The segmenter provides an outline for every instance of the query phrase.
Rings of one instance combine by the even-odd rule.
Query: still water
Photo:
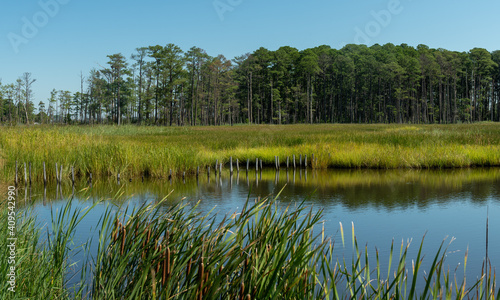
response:
[[[95,227],[107,204],[119,206],[156,202],[168,195],[168,205],[182,201],[194,204],[200,201],[198,209],[206,213],[212,209],[221,216],[240,210],[248,198],[277,197],[281,205],[296,205],[303,201],[314,210],[322,209],[326,235],[334,240],[339,260],[352,258],[351,231],[352,225],[361,251],[367,250],[373,267],[375,264],[375,248],[379,253],[383,273],[386,273],[391,244],[393,240],[398,253],[392,264],[396,265],[401,243],[412,240],[407,262],[416,258],[420,243],[425,234],[423,268],[430,265],[443,239],[447,248],[446,262],[451,274],[456,274],[460,283],[463,275],[463,261],[468,250],[468,257],[466,273],[468,281],[479,277],[486,252],[486,220],[489,212],[489,255],[493,269],[500,264],[500,168],[483,169],[431,170],[311,170],[283,171],[265,170],[261,173],[240,171],[229,177],[228,171],[215,175],[200,174],[199,178],[148,181],[124,179],[119,183],[114,180],[92,182],[92,188],[85,182],[78,183],[74,189],[69,183],[57,189],[49,186],[46,190],[38,186],[19,191],[21,200],[33,203],[35,212],[41,225],[50,223],[50,212],[60,208],[72,194],[78,206],[85,207],[100,199],[107,199],[95,208],[76,231],[76,242],[85,241],[95,233]],[[341,243],[339,222],[343,224],[346,244]]]

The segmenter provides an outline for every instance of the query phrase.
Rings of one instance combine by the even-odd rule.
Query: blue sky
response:
[[[475,47],[481,47],[491,51],[500,49],[499,31],[500,27],[500,0],[463,1],[459,0],[313,0],[309,1],[257,0],[145,0],[141,1],[119,0],[47,0],[33,1],[3,0],[0,15],[0,76],[3,84],[13,83],[23,72],[31,72],[36,81],[33,87],[36,107],[40,100],[47,100],[52,89],[76,91],[80,90],[80,71],[86,76],[91,69],[106,65],[106,55],[120,53],[129,58],[137,47],[161,44],[174,43],[186,51],[193,46],[198,46],[213,56],[222,54],[230,58],[264,47],[273,50],[286,45],[295,47],[300,50],[325,44],[337,49],[348,43],[379,44],[391,43],[396,44],[406,43],[413,46],[425,44],[433,48],[443,48],[459,51],[467,51]]]

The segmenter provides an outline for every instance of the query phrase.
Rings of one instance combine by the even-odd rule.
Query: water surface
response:
[[[429,266],[443,240],[448,247],[446,262],[452,274],[456,270],[458,276],[462,276],[464,256],[468,250],[467,278],[474,279],[480,276],[486,250],[486,216],[489,209],[489,239],[490,259],[494,268],[500,263],[500,211],[500,168],[482,169],[430,170],[299,170],[281,171],[277,173],[273,170],[241,172],[229,176],[228,171],[215,175],[213,171],[210,177],[205,173],[196,178],[147,181],[125,178],[119,183],[114,180],[93,182],[91,187],[84,181],[77,183],[74,188],[67,182],[57,189],[53,186],[43,187],[35,185],[30,189],[20,187],[19,200],[32,203],[42,225],[50,222],[50,211],[60,208],[72,194],[79,207],[84,207],[100,199],[108,199],[90,213],[78,229],[76,240],[84,241],[91,235],[107,203],[114,203],[117,210],[121,206],[156,202],[168,195],[166,205],[174,204],[182,201],[192,204],[199,202],[199,211],[208,212],[212,209],[221,216],[240,210],[248,198],[277,197],[281,205],[296,205],[303,201],[315,210],[323,209],[325,231],[335,242],[338,258],[348,260],[352,257],[351,228],[353,224],[358,243],[363,251],[366,245],[373,267],[375,263],[375,249],[378,249],[384,271],[387,267],[390,247],[393,240],[398,250],[402,241],[413,240],[409,253],[409,261],[415,258],[419,244],[424,236],[424,268]],[[346,244],[342,245],[339,229],[343,223]]]

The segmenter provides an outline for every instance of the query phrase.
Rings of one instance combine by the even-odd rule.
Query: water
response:
[[[34,210],[41,224],[50,223],[50,211],[60,208],[74,192],[79,207],[84,207],[99,199],[109,199],[92,211],[78,229],[75,238],[77,244],[96,234],[94,230],[107,201],[119,205],[132,205],[158,201],[169,194],[167,204],[183,201],[194,204],[200,200],[199,209],[204,212],[214,209],[220,216],[240,210],[248,198],[275,197],[282,190],[278,198],[282,205],[296,205],[303,201],[315,210],[322,209],[326,235],[334,240],[339,260],[352,258],[351,227],[353,223],[358,243],[362,251],[367,247],[372,269],[375,265],[375,248],[379,253],[383,274],[386,274],[390,248],[393,241],[397,252],[393,265],[395,265],[401,243],[412,240],[407,262],[416,258],[420,242],[425,234],[423,267],[428,269],[443,239],[447,248],[446,264],[452,274],[456,271],[459,284],[463,275],[463,264],[466,251],[469,251],[466,274],[469,282],[480,276],[486,250],[486,216],[489,209],[489,255],[493,268],[500,264],[500,197],[500,168],[483,169],[435,170],[374,170],[282,171],[278,174],[273,170],[256,173],[252,171],[247,174],[243,171],[230,177],[226,169],[220,177],[212,171],[210,179],[206,174],[200,174],[199,178],[147,181],[123,179],[119,185],[115,180],[94,182],[90,189],[86,182],[78,183],[74,189],[68,183],[57,190],[50,186],[45,190],[39,186],[19,191],[21,200],[34,203]],[[345,245],[341,242],[339,221],[344,225]],[[77,260],[82,258],[80,254],[73,258]]]

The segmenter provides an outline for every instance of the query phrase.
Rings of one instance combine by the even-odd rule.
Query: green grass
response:
[[[9,218],[6,201],[0,204],[0,234],[2,238],[0,242],[0,269],[5,278],[0,284],[0,299],[68,299],[72,295],[81,298],[84,285],[68,288],[68,280],[67,275],[76,265],[69,263],[69,256],[75,254],[70,249],[75,229],[92,207],[86,210],[72,209],[71,201],[59,211],[52,211],[52,221],[47,230],[43,230],[29,207],[22,210],[16,209],[17,226],[15,231],[16,245],[15,263],[11,264],[9,260],[11,256],[7,246],[11,242],[6,239],[11,236],[7,225]],[[13,286],[6,279],[11,267],[15,267],[15,293],[7,289]]]
[[[0,136],[0,165],[4,171],[5,179],[12,181],[14,177],[16,160],[19,165],[19,176],[24,179],[24,163],[32,162],[32,173],[36,181],[42,178],[43,161],[46,163],[49,181],[55,181],[55,164],[63,165],[63,176],[68,179],[73,165],[77,176],[115,176],[119,173],[124,176],[149,176],[155,178],[167,178],[171,169],[174,174],[193,174],[198,166],[205,168],[210,165],[213,170],[216,159],[227,165],[230,157],[240,160],[240,166],[245,165],[248,158],[252,166],[258,156],[265,165],[274,166],[274,156],[279,156],[283,167],[287,157],[307,155],[310,167],[319,168],[439,168],[485,166],[500,166],[500,123],[481,123],[465,125],[251,125],[208,127],[195,127],[79,126],[55,127],[46,126],[16,127],[3,127]],[[316,161],[310,162],[313,154]]]
[[[144,205],[131,210],[123,208],[114,213],[115,207],[109,207],[101,217],[98,225],[99,231],[98,252],[93,258],[78,264],[84,266],[82,279],[76,287],[69,287],[66,279],[70,266],[68,262],[69,253],[80,246],[71,244],[75,229],[93,207],[84,210],[72,208],[72,200],[68,201],[57,214],[53,214],[48,243],[43,243],[42,230],[34,226],[34,218],[28,213],[19,220],[18,231],[19,242],[18,285],[15,295],[10,294],[5,287],[0,290],[0,299],[65,299],[69,298],[116,299],[337,299],[341,298],[364,299],[465,299],[493,299],[500,296],[500,290],[496,291],[495,274],[472,281],[450,274],[446,266],[446,248],[444,244],[425,260],[432,261],[424,276],[420,268],[423,262],[422,241],[416,259],[407,258],[409,244],[392,245],[387,269],[379,264],[378,252],[375,261],[370,261],[366,250],[361,252],[352,228],[353,262],[337,261],[335,244],[321,230],[322,212],[314,212],[303,205],[284,207],[271,198],[248,203],[238,212],[217,221],[212,214],[201,215],[195,208],[183,205],[165,206],[165,200],[153,205]],[[6,272],[6,251],[0,257],[1,272]],[[0,217],[2,224],[6,222],[6,215],[3,209]],[[85,274],[90,274],[90,281],[84,281]],[[467,253],[464,259],[464,269],[467,264]],[[343,230],[341,226],[341,237],[344,244]]]

